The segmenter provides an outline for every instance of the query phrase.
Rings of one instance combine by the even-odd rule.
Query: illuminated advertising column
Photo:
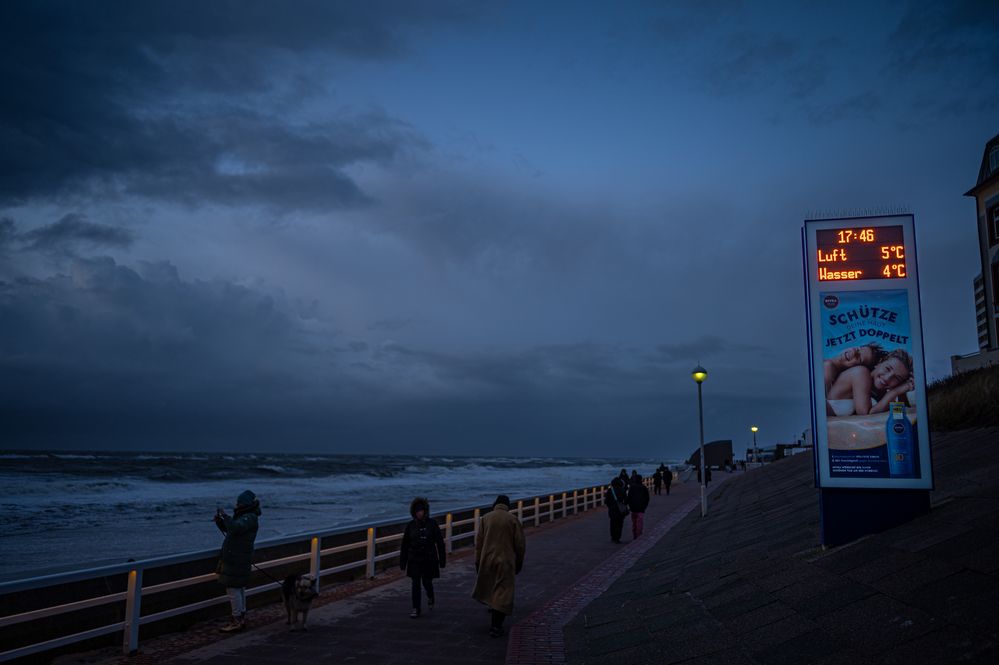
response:
[[[913,219],[911,215],[842,219],[806,220],[803,230],[803,249],[805,259],[812,415],[817,484],[821,489],[848,488],[879,490],[932,490],[921,320]]]

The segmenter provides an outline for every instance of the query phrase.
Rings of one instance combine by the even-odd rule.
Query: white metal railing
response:
[[[145,615],[141,612],[143,598],[155,594],[179,589],[216,580],[215,573],[197,575],[147,586],[143,586],[143,571],[217,558],[217,550],[199,551],[37,577],[0,584],[0,596],[53,587],[64,584],[120,575],[126,575],[126,590],[67,603],[0,616],[0,629],[26,622],[124,601],[124,619],[107,625],[49,639],[0,652],[0,663],[121,631],[123,653],[130,654],[138,649],[139,627],[227,602],[227,596],[221,595]],[[366,577],[371,578],[376,575],[376,564],[398,556],[398,550],[377,554],[378,546],[402,539],[402,533],[377,536],[378,529],[403,525],[409,520],[390,519],[365,525],[356,525],[262,541],[256,547],[258,556],[263,550],[304,542],[309,542],[309,552],[254,562],[256,568],[265,569],[308,560],[309,572],[317,577],[317,586],[322,577],[362,568]],[[525,499],[518,500],[513,511],[521,522],[539,526],[543,516],[549,522],[598,507],[603,503],[604,485],[562,492],[560,497],[550,493],[543,502],[541,495],[528,498],[525,512]],[[456,542],[476,537],[480,529],[483,506],[469,506],[445,512],[444,524],[446,552],[452,552]],[[321,569],[322,557],[362,549],[364,558]],[[364,532],[365,539],[322,549],[322,539],[357,532]],[[280,588],[275,581],[247,589],[248,597]],[[467,514],[472,516],[455,521],[454,514]],[[456,534],[455,528],[473,527]],[[650,486],[652,481],[645,478],[645,485]]]

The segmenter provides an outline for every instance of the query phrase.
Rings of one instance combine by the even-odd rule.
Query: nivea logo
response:
[[[831,294],[824,296],[823,303],[827,308],[832,309],[836,308],[839,304],[839,299],[836,295]]]
[[[892,427],[893,431],[897,434],[903,434],[905,430],[904,425],[900,422],[895,422]]]

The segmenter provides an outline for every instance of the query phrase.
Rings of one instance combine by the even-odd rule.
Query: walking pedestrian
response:
[[[624,485],[620,477],[615,477],[606,491],[604,501],[608,509],[608,514],[610,521],[610,534],[612,542],[617,543],[621,543],[621,538],[624,520],[629,510],[627,502],[627,495],[624,489]]]
[[[429,501],[423,497],[415,497],[411,503],[410,508],[411,519],[404,532],[400,553],[400,566],[412,580],[411,596],[412,607],[410,618],[418,618],[421,614],[421,583],[426,592],[428,608],[433,609],[435,602],[433,579],[440,577],[440,569],[445,568],[446,558],[444,542],[439,525],[430,516]]]
[[[482,518],[479,531],[475,539],[475,557],[476,583],[471,597],[489,607],[491,617],[490,636],[496,638],[503,635],[502,625],[506,616],[512,614],[514,606],[515,576],[521,572],[523,566],[526,546],[520,518],[510,513],[510,499],[505,495],[499,495],[494,502],[492,511]]]
[[[663,472],[663,479],[667,497],[670,493],[671,486],[673,479],[673,472],[667,467]]]
[[[654,494],[657,495],[661,495],[661,491],[663,482],[663,475],[661,471],[657,469],[653,474]]]
[[[234,513],[231,517],[219,507],[213,521],[225,536],[216,570],[218,582],[226,587],[231,607],[232,620],[218,630],[224,633],[243,631],[246,624],[246,599],[245,588],[249,581],[255,540],[258,530],[258,518],[261,514],[259,501],[251,490],[246,490],[237,497]]]
[[[629,489],[628,496],[628,506],[631,514],[633,540],[638,538],[643,533],[644,521],[644,514],[650,501],[649,491],[642,481],[642,476],[635,473],[635,477]]]

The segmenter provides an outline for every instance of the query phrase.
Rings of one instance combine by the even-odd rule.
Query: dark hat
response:
[[[509,508],[511,504],[509,496],[500,494],[502,495],[498,495],[493,504],[494,509],[498,505],[502,504]]]
[[[249,490],[244,490],[238,497],[236,501],[237,506],[250,506],[254,504],[256,500],[256,496],[253,492]]]

